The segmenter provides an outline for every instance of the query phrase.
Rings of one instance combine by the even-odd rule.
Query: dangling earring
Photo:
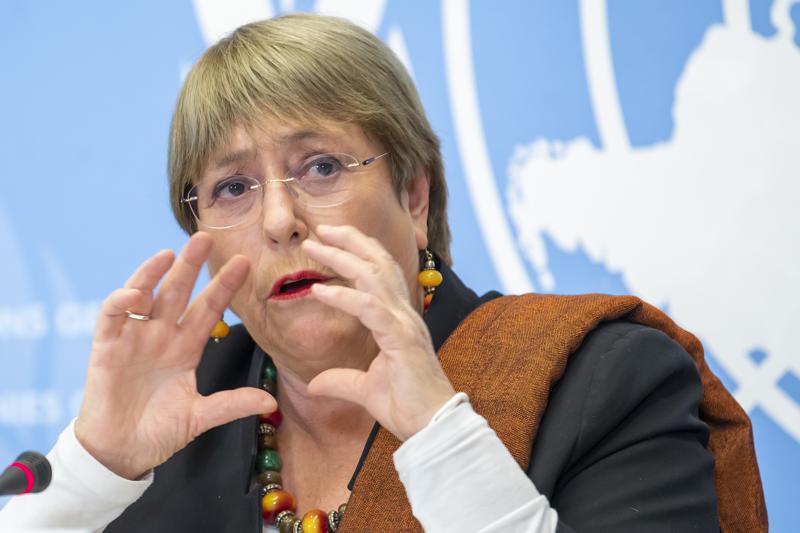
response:
[[[425,258],[424,267],[418,275],[418,281],[425,291],[424,302],[424,311],[427,311],[432,301],[435,290],[441,284],[443,280],[442,274],[436,268],[434,258],[431,252],[427,248],[424,250]]]
[[[218,343],[228,335],[230,331],[229,325],[224,321],[224,313],[214,326],[212,330],[210,335],[214,342]]]

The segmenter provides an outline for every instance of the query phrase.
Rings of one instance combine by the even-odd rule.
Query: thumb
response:
[[[360,370],[350,369],[330,369],[322,372],[315,377],[309,382],[307,390],[310,394],[330,397],[349,401],[364,406],[364,381],[366,373]]]
[[[195,426],[199,435],[210,429],[247,416],[271,413],[277,409],[277,403],[271,395],[260,389],[252,387],[242,387],[237,389],[221,391],[208,396],[199,397],[195,409]]]

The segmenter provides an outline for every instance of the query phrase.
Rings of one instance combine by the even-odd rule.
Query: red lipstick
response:
[[[301,297],[307,294],[311,291],[311,287],[314,283],[327,281],[333,279],[315,271],[309,270],[304,270],[283,276],[275,282],[268,298],[274,300],[287,300]]]

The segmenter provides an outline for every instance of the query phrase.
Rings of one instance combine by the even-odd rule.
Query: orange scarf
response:
[[[527,470],[533,443],[552,388],[562,376],[569,356],[578,349],[586,335],[603,321],[624,320],[661,330],[684,347],[694,359],[701,377],[703,392],[698,414],[710,427],[709,447],[715,458],[715,481],[721,531],[767,532],[767,517],[749,418],[708,367],[704,359],[702,346],[696,337],[679,327],[661,311],[635,297],[598,295],[560,296],[531,294],[498,298],[479,307],[460,323],[439,351],[441,365],[456,389],[467,393],[475,410],[486,418],[523,470]],[[423,531],[413,516],[403,487],[394,468],[392,456],[401,443],[386,430],[380,429],[357,477],[339,532]]]

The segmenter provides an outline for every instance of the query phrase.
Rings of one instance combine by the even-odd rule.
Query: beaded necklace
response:
[[[257,480],[261,487],[262,516],[266,522],[276,525],[280,533],[322,533],[337,532],[341,518],[345,511],[347,504],[342,504],[338,508],[327,513],[320,509],[313,509],[305,513],[301,519],[296,516],[296,501],[293,495],[287,491],[283,490],[281,474],[282,463],[277,450],[277,429],[282,421],[282,414],[278,408],[272,414],[259,416],[258,439],[258,453],[256,459]],[[271,359],[266,355],[260,384],[261,388],[275,397],[277,390],[277,370]]]

